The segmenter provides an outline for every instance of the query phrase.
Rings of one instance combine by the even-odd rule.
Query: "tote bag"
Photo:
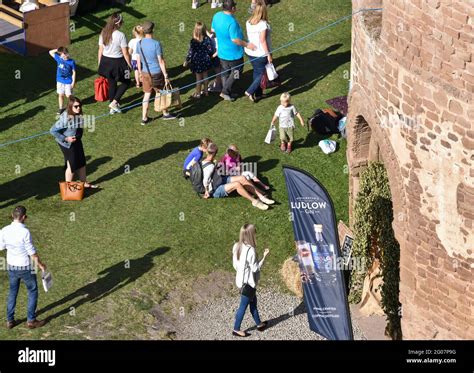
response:
[[[180,96],[179,89],[174,89],[170,83],[168,83],[164,86],[165,90],[160,92],[159,97],[155,97],[154,110],[158,112],[161,111],[166,110],[173,107],[181,108],[182,105]]]
[[[271,124],[264,141],[265,143],[270,144],[275,140],[276,134],[276,130],[275,126]]]
[[[94,80],[95,100],[98,102],[103,102],[108,100],[108,88],[109,90],[107,78],[101,76]]]
[[[84,182],[69,182],[65,181],[59,183],[61,197],[63,201],[79,201],[83,199],[84,193]]]

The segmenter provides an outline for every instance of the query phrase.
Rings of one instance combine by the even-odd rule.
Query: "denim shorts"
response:
[[[225,190],[225,185],[229,183],[230,183],[230,176],[225,176],[224,175],[222,184],[219,185],[214,191],[212,197],[215,198],[224,198],[228,196],[228,194]]]

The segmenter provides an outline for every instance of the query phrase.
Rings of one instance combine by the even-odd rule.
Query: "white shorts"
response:
[[[71,96],[72,94],[72,85],[70,84],[66,84],[58,82],[57,83],[57,93],[60,94],[64,94],[67,96]]]

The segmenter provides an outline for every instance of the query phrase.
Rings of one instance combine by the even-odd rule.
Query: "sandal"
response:
[[[84,188],[87,189],[97,189],[100,187],[97,185],[91,184],[87,182],[84,183]]]

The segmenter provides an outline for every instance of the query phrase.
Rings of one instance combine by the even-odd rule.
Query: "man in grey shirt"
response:
[[[7,250],[7,263],[9,278],[9,292],[7,304],[7,328],[11,329],[17,325],[14,317],[17,297],[21,281],[24,282],[28,292],[27,315],[27,324],[28,328],[33,329],[43,326],[45,322],[36,319],[36,312],[38,296],[38,288],[35,267],[38,266],[42,271],[46,271],[46,267],[41,261],[32,242],[31,235],[24,223],[27,217],[25,206],[16,206],[12,214],[13,222],[9,225],[0,230],[0,250]]]

